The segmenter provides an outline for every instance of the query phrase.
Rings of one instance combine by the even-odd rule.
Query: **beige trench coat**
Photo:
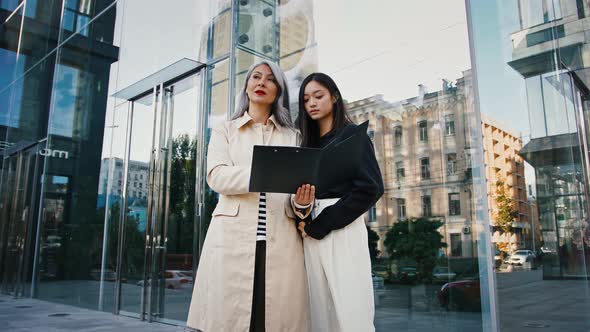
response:
[[[206,332],[233,331],[249,331],[252,302],[256,236],[258,217],[259,193],[248,193],[253,146],[263,144],[262,128],[254,126],[251,117],[246,113],[243,117],[225,123],[212,129],[207,158],[207,182],[212,189],[219,193],[219,201],[213,213],[202,251],[187,321],[188,326]],[[310,331],[310,320],[308,291],[301,238],[296,229],[288,194],[267,193],[266,271],[265,306],[266,331]],[[294,146],[298,143],[297,131],[279,126],[271,115],[274,126],[269,145]]]

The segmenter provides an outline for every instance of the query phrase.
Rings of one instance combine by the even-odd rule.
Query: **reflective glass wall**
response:
[[[511,128],[518,139],[514,152],[514,162],[508,167],[500,167],[488,187],[494,200],[499,203],[491,206],[490,224],[493,244],[496,248],[496,303],[499,318],[498,327],[503,331],[515,331],[527,328],[541,328],[552,330],[585,331],[590,325],[587,313],[589,304],[588,289],[589,238],[588,219],[588,74],[588,46],[585,40],[587,17],[590,8],[587,1],[562,0],[550,1],[537,1],[485,2],[472,2],[468,8],[471,14],[472,40],[472,52],[478,87],[479,105],[482,117],[493,116]],[[485,163],[495,168],[501,160],[494,150],[485,153]],[[500,136],[492,127],[492,141],[505,146],[506,135]],[[511,193],[518,198],[507,207],[504,193]]]
[[[261,60],[277,62],[288,76],[292,116],[296,117],[298,88],[307,75],[318,70],[331,75],[339,86],[352,119],[358,123],[370,120],[369,131],[385,184],[385,195],[365,214],[372,265],[377,330],[506,331],[540,327],[587,331],[588,217],[588,153],[586,16],[590,9],[586,1],[548,0],[501,2],[427,1],[404,3],[376,1],[256,0],[143,1],[135,0],[0,1],[0,151],[2,155],[0,203],[0,279],[2,292],[181,325],[185,323],[200,253],[218,196],[203,180],[210,127],[231,114],[249,66]]]

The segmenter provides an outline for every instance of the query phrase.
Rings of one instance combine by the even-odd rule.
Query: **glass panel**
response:
[[[13,12],[20,3],[22,1],[16,0],[0,0],[0,8],[6,10],[10,12]]]
[[[133,108],[129,154],[129,162],[127,166],[118,160],[113,183],[117,190],[125,193],[126,204],[125,215],[125,238],[122,251],[121,276],[122,286],[120,311],[141,314],[142,310],[141,305],[144,282],[144,274],[150,272],[146,270],[147,259],[146,250],[152,250],[146,247],[146,239],[152,226],[147,223],[153,219],[148,216],[154,208],[153,204],[149,205],[150,196],[153,192],[153,174],[154,170],[150,168],[153,163],[152,143],[159,127],[155,122],[157,114],[153,104],[145,105],[139,101],[134,103]],[[153,93],[143,98],[147,100],[153,99]],[[148,290],[151,285],[149,274],[147,274]],[[129,169],[125,175],[125,167]]]
[[[207,146],[209,142],[211,128],[228,118],[228,96],[227,91],[229,90],[228,83],[229,76],[228,65],[228,61],[224,60],[211,67],[208,71],[207,92],[210,104],[208,106],[209,115],[205,118],[207,122],[204,145],[205,149],[203,152],[206,161]],[[218,201],[218,194],[212,190],[204,180],[206,175],[203,169],[200,174],[203,188],[201,200],[203,204],[199,226],[199,236],[198,243],[200,252],[212,217],[212,213]]]
[[[116,13],[115,6],[116,0],[95,1],[73,0],[65,0],[61,25],[64,35],[62,39],[65,43],[72,33],[102,42],[107,43],[113,43],[113,30],[105,30],[103,26],[113,26],[116,18]],[[89,25],[91,20],[99,21]]]
[[[534,138],[546,136],[547,132],[545,112],[543,102],[543,96],[541,86],[541,77],[536,76],[526,79],[526,87],[528,102],[529,105],[531,105],[530,110],[531,114],[530,121],[531,138]]]
[[[212,26],[213,40],[212,53],[211,58],[217,58],[223,56],[229,52],[230,43],[232,12],[231,10],[225,10],[216,17],[214,19]]]
[[[210,98],[210,104],[209,108],[210,112],[208,124],[209,128],[221,121],[223,121],[227,118],[229,106],[228,107],[229,75],[229,60],[225,60],[215,64],[211,67],[209,76],[210,92],[209,90]]]
[[[542,80],[543,101],[544,105],[547,128],[547,134],[550,136],[569,133],[576,133],[576,128],[574,110],[574,91],[572,85],[570,76],[566,73],[556,74],[543,75]]]
[[[33,201],[42,203],[35,214],[41,226],[37,267],[39,283],[36,295],[43,299],[107,311],[118,311],[113,307],[117,272],[122,273],[121,310],[139,314],[142,297],[140,283],[144,270],[147,206],[147,172],[153,134],[153,108],[136,103],[128,189],[123,182],[126,137],[128,132],[129,103],[109,96],[132,83],[183,58],[204,58],[199,48],[203,40],[208,43],[208,30],[213,16],[219,15],[214,53],[217,57],[228,52],[231,20],[231,1],[181,1],[159,5],[135,1],[94,1],[78,0],[48,1],[28,0],[23,8],[4,24],[2,48],[0,52],[0,149],[16,146],[11,153],[19,152],[22,147],[40,141],[43,145],[38,156],[43,161],[38,168],[23,163],[23,169],[34,174],[42,185]],[[0,276],[10,270],[10,288],[14,289],[14,274],[22,275],[25,282],[31,282],[32,260],[21,271],[17,260],[6,261],[7,243],[21,243],[27,226],[19,222],[28,201],[18,197],[17,208],[10,210],[3,208],[0,229],[0,266],[10,265],[9,269],[0,268]],[[159,264],[157,273],[179,268],[179,257],[192,256],[194,229],[186,230],[194,221],[179,218],[195,214],[187,207],[170,211],[170,255],[164,265]],[[191,91],[179,92],[176,135],[187,134],[196,146],[196,122],[198,101],[195,96],[200,87],[193,87]],[[228,66],[226,61],[215,68],[224,78],[216,81],[214,108],[226,115],[228,96]],[[181,294],[181,300],[171,289],[164,292],[170,304],[165,313],[166,319],[185,320],[188,294]],[[14,163],[12,172],[4,171],[0,183],[4,188],[13,186],[0,197],[3,207],[9,192],[28,193],[25,184],[15,189],[18,170]],[[185,159],[183,171],[196,182],[194,153]],[[124,248],[118,247],[119,235],[125,232]],[[17,4],[4,0],[0,4],[4,8]],[[119,227],[122,215],[128,217],[123,229]],[[187,191],[181,202],[194,200]],[[118,249],[123,250],[122,262],[117,262]],[[192,261],[181,269],[193,270]],[[34,247],[35,240],[25,240],[25,244]],[[175,27],[173,37],[169,32],[170,25]],[[27,256],[25,246],[19,256]],[[180,204],[173,199],[171,203],[175,208]],[[117,271],[118,263],[122,264],[122,271]],[[170,181],[179,181],[174,175]]]
[[[56,51],[56,48],[60,41],[59,31],[62,0],[48,0],[46,1],[26,1],[22,10],[30,20],[25,20],[22,26],[22,33],[19,38],[13,39],[19,43],[9,47],[14,51],[18,51],[20,56],[18,60],[26,71],[37,65],[48,55]],[[22,20],[22,15],[17,17]]]
[[[201,90],[200,75],[194,75],[170,87],[173,106],[172,110],[172,131],[171,136],[172,154],[169,159],[169,182],[167,210],[166,245],[164,285],[165,289],[162,317],[183,322],[187,318],[194,282],[193,273],[195,257],[193,257],[196,242],[195,231],[197,224],[195,219],[196,191],[195,185],[200,185],[197,175],[197,161],[196,156],[199,137],[197,130],[200,126],[198,122],[198,115]]]
[[[476,331],[489,330],[491,297],[489,292],[491,267],[485,263],[489,259],[488,216],[475,210],[476,192],[482,192],[481,183],[474,183],[474,176],[468,161],[482,146],[480,129],[476,123],[464,3],[427,1],[417,4],[398,4],[372,1],[359,3],[330,1],[298,2],[306,10],[298,24],[308,23],[302,34],[308,34],[306,46],[314,45],[295,68],[286,72],[288,76],[303,79],[307,74],[305,65],[316,66],[313,70],[328,73],[337,83],[350,115],[356,124],[370,120],[375,152],[383,177],[386,192],[376,204],[375,222],[368,225],[377,235],[376,245],[379,253],[372,262],[375,305],[375,324],[377,331],[465,330]],[[289,34],[294,41],[305,39],[294,31]],[[433,49],[444,49],[449,51],[430,56]],[[281,5],[297,7],[292,0]],[[294,85],[299,87],[300,81],[293,79]],[[423,18],[416,25],[415,17]],[[369,22],[378,22],[378,27]]]
[[[38,202],[38,197],[40,188],[40,171],[42,167],[41,159],[39,156],[38,149],[35,147],[26,151],[21,154],[22,162],[19,178],[19,191],[13,198],[19,201],[15,204],[18,211],[21,211],[17,233],[19,245],[19,251],[17,275],[17,285],[16,296],[31,296],[31,288],[33,277],[33,266],[35,243],[37,230]],[[55,243],[52,245],[60,245]]]
[[[3,191],[9,195],[3,195],[2,208],[2,239],[2,255],[0,259],[2,275],[0,275],[2,283],[2,291],[10,293],[14,292],[16,287],[17,257],[14,253],[18,251],[17,235],[15,230],[17,222],[13,215],[15,212],[12,198],[15,193],[15,187],[17,184],[18,162],[18,156],[13,156],[12,158],[4,160],[4,175],[7,177],[3,183]]]
[[[116,107],[108,107],[105,118],[104,138],[102,148],[101,162],[98,187],[97,208],[97,214],[104,222],[105,235],[103,239],[102,256],[101,254],[102,263],[93,266],[91,273],[93,280],[101,280],[99,298],[99,310],[113,312],[117,263],[117,258],[120,223],[123,201],[122,185],[123,171],[123,164],[127,139],[129,104],[123,103]],[[123,286],[125,291],[129,286]]]
[[[277,42],[278,34],[276,20],[276,7],[274,1],[263,0],[257,1],[251,1],[246,0],[238,2],[238,9],[237,32],[236,41],[238,45],[250,51],[276,60],[278,56]]]
[[[107,87],[109,83],[111,64],[117,60],[118,48],[112,45],[114,30],[114,6],[110,11],[97,18],[92,23],[88,37],[80,34],[71,35],[56,53],[58,57],[50,69],[52,75],[39,82],[51,89],[48,121],[42,124],[48,129],[46,149],[43,154],[45,162],[41,199],[41,232],[39,259],[39,298],[94,309],[100,307],[101,276],[104,280],[114,280],[113,273],[104,275],[100,272],[103,265],[103,253],[105,234],[105,211],[98,206],[103,139],[107,104]],[[101,3],[92,8],[99,12]],[[52,244],[59,241],[59,246]]]
[[[115,44],[121,47],[117,64],[116,78],[111,82],[111,93],[119,91],[184,58],[206,63],[207,53],[198,51],[201,44],[207,45],[207,29],[213,16],[209,17],[209,1],[180,0],[172,2],[153,2],[148,5],[141,1],[126,1],[117,3],[117,7],[116,18],[117,34],[115,38]],[[170,34],[169,28],[174,26],[174,33]]]
[[[552,329],[587,330],[590,326],[586,317],[590,305],[589,288],[587,280],[589,272],[588,191],[587,135],[583,130],[585,106],[579,101],[588,99],[587,53],[585,40],[576,45],[566,42],[587,28],[575,32],[571,29],[581,23],[588,4],[582,1],[569,0],[471,3],[473,50],[478,71],[479,100],[484,126],[483,134],[488,183],[487,199],[493,233],[492,240],[495,247],[496,291],[499,323],[498,330],[520,330],[524,327],[548,327]],[[538,31],[546,31],[552,41],[533,45],[522,42]],[[515,297],[515,288],[520,295]],[[574,308],[567,303],[576,303]],[[493,122],[486,117],[498,120]]]

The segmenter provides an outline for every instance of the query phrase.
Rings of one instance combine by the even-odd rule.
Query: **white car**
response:
[[[518,250],[515,252],[509,257],[508,262],[510,264],[514,264],[521,265],[528,261],[532,263],[535,259],[536,257],[535,253],[531,250]]]
[[[183,288],[192,289],[193,285],[193,280],[192,271],[170,270],[166,270],[164,275],[165,279],[165,287],[169,289],[179,289]],[[143,280],[141,280],[136,284],[139,286],[143,286]],[[150,279],[148,279],[148,286],[150,283]]]

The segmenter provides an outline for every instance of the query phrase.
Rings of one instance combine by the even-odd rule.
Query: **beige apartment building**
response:
[[[489,216],[492,229],[492,243],[498,243],[503,242],[511,244],[513,250],[526,247],[525,235],[529,234],[532,230],[529,218],[530,212],[527,196],[525,180],[524,161],[518,153],[523,148],[523,143],[518,132],[508,129],[508,126],[499,123],[495,120],[482,115],[482,121],[484,156],[486,170]],[[497,189],[496,184],[498,180],[503,181],[507,191],[514,201],[514,208],[518,215],[513,225],[514,231],[510,238],[499,229],[495,220],[497,206],[494,195]]]
[[[473,151],[469,143],[469,119],[474,113],[470,102],[471,79],[470,70],[453,84],[445,79],[441,90],[429,93],[424,86],[419,86],[419,96],[396,102],[388,102],[379,95],[348,103],[349,112],[356,124],[370,120],[369,133],[373,140],[378,161],[384,178],[385,194],[367,215],[368,225],[380,236],[379,249],[383,253],[383,240],[388,229],[399,219],[424,217],[440,219],[444,224],[440,230],[447,244],[446,255],[456,257],[470,257],[476,255],[475,238],[472,231],[475,218],[475,210],[471,203],[473,192],[471,166]],[[488,203],[490,220],[494,220],[495,204],[491,195],[491,181],[496,181],[495,172],[500,171],[511,187],[512,196],[518,203],[519,217],[514,226],[523,228],[529,223],[524,182],[524,168],[522,159],[516,153],[522,145],[518,134],[507,130],[490,119],[484,118],[482,125],[484,136],[484,154],[486,158],[486,177],[488,184]]]

